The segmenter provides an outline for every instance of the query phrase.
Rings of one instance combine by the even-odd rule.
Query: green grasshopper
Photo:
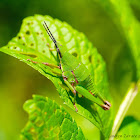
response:
[[[57,42],[52,34],[45,21],[43,25],[49,36],[54,43],[55,45],[56,50],[58,54],[60,62],[60,66],[58,66],[48,63],[42,63],[48,66],[56,68],[61,69],[61,74],[63,78],[64,82],[72,92],[74,95],[74,103],[73,103],[76,110],[77,112],[78,110],[75,104],[76,97],[76,93],[79,93],[86,98],[92,101],[101,107],[105,110],[109,110],[111,106],[111,105],[108,101],[104,100],[103,96],[98,92],[95,90],[95,86],[92,78],[89,71],[83,63],[81,62],[74,56],[65,50],[65,48]],[[96,99],[99,98],[102,102],[102,104]],[[29,59],[27,59],[34,63],[38,63]]]

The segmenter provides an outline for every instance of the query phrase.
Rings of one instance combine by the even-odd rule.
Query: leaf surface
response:
[[[24,129],[22,130],[20,138],[24,140],[25,139],[33,140],[34,139],[44,140],[52,138],[51,139],[70,140],[75,140],[73,139],[80,140],[85,140],[84,136],[80,127],[79,126],[78,128],[76,123],[69,114],[62,108],[64,107],[59,106],[53,101],[48,98],[42,97],[43,96],[34,95],[32,100],[29,100],[25,102],[24,107],[25,111],[28,112],[29,116],[29,119]]]
[[[126,116],[122,123],[120,128],[117,134],[117,136],[120,136],[122,140],[136,139],[137,140],[140,138],[139,131],[140,133],[140,121],[136,120],[135,118],[131,116],[127,116],[127,118]]]
[[[56,73],[52,72],[52,68],[46,66],[41,62],[45,62],[57,65],[59,65],[59,62],[56,51],[50,51],[50,48],[53,49],[54,45],[43,27],[42,23],[45,21],[50,29],[56,40],[66,48],[68,52],[74,55],[79,59],[86,65],[89,70],[94,81],[97,89],[107,100],[111,102],[111,99],[108,88],[108,81],[106,71],[106,66],[104,61],[98,52],[88,40],[83,33],[81,33],[71,27],[71,26],[64,22],[59,21],[58,19],[54,19],[49,16],[34,15],[36,16],[24,18],[20,31],[16,37],[11,40],[8,44],[0,49],[1,51],[17,58],[26,63],[32,67],[37,70],[43,75],[52,81],[56,87],[59,93],[61,98],[63,99],[64,103],[74,110],[75,110],[73,103],[74,97],[70,90],[66,86],[63,81],[62,76],[58,76]],[[84,98],[77,96],[76,101],[76,105],[78,109],[78,113],[90,121],[95,125],[102,131],[105,136],[109,135],[111,130],[112,124],[112,116],[113,106],[109,111],[105,111],[96,105],[92,102]],[[26,60],[28,59],[38,62],[36,64]],[[59,70],[53,68],[53,71],[60,72]]]

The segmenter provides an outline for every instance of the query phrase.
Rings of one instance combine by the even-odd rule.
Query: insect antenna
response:
[[[55,45],[56,43],[56,41],[51,32],[49,29],[49,28],[46,23],[45,20],[43,25],[48,34],[54,43]]]
[[[59,49],[56,41],[50,30],[45,21],[44,20],[44,24],[43,25],[48,34],[54,43],[58,53],[60,57],[61,59],[62,57],[61,53]]]

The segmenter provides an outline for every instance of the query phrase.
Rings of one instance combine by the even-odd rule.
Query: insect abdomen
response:
[[[77,80],[78,80],[78,85],[82,86],[83,87],[89,91],[93,93],[95,93],[95,88],[92,77],[91,76],[88,70],[84,64],[80,63],[78,67],[76,67],[78,68],[73,71]]]

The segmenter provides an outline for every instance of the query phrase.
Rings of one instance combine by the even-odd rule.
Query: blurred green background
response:
[[[32,16],[35,14],[48,15],[66,22],[79,31],[84,33],[97,49],[104,59],[106,63],[109,82],[109,86],[112,98],[115,102],[115,112],[119,106],[119,105],[131,82],[131,81],[135,80],[135,67],[133,58],[124,38],[119,31],[116,26],[111,19],[106,13],[96,0],[38,0],[19,0],[21,1],[13,0],[0,0],[0,47],[6,45],[11,38],[15,36],[18,32],[22,23],[23,18],[28,16]],[[59,96],[53,84],[49,80],[33,69],[25,64],[14,58],[5,54],[0,53],[0,140],[9,140],[18,139],[21,130],[24,126],[27,121],[28,116],[22,107],[24,102],[32,97],[33,94],[39,94],[54,99],[58,103],[62,105],[62,101]],[[97,128],[93,126],[90,122],[78,115],[67,107],[63,105],[71,114],[77,122],[81,127],[87,139],[99,139],[100,133]],[[140,95],[138,95],[131,106],[127,114],[132,115],[140,121],[140,110],[139,105]],[[140,9],[132,3],[131,7],[134,13],[138,20],[140,19]]]

